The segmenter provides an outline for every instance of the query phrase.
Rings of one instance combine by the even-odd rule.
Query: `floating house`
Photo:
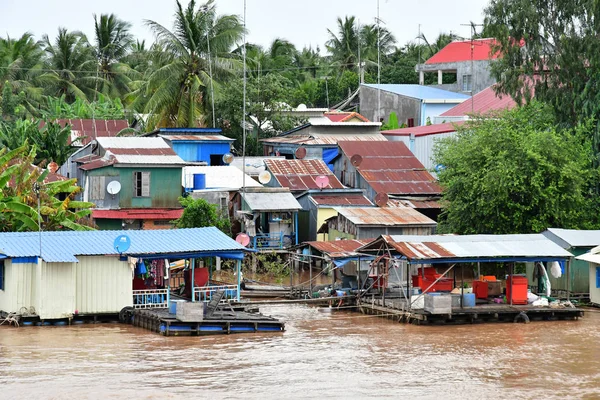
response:
[[[595,278],[590,280],[588,263],[577,259],[577,257],[588,252],[593,248],[600,245],[600,230],[576,230],[568,229],[550,228],[541,233],[546,237],[575,256],[570,259],[571,264],[570,269],[570,275],[568,280],[563,276],[556,278],[549,274],[550,285],[553,291],[568,291],[582,295],[588,294],[591,283],[595,283]],[[527,273],[529,279],[533,281],[534,267],[528,264]],[[566,272],[564,263],[561,267],[563,275]]]
[[[42,320],[71,319],[93,315],[118,314],[125,307],[167,306],[169,298],[169,268],[154,277],[161,280],[162,284],[135,290],[134,269],[139,260],[174,260],[218,257],[237,260],[242,260],[247,249],[215,228],[182,229],[157,232],[153,231],[78,231],[9,233],[0,233],[0,314],[14,313],[20,315],[34,316]],[[116,250],[114,242],[125,234],[130,242],[130,247],[121,251]],[[192,286],[190,290],[197,294],[205,292]],[[239,282],[236,290],[239,295]]]
[[[182,215],[182,209],[178,199],[182,192],[182,167],[186,164],[162,138],[146,137],[118,137],[116,138],[99,138],[81,149],[70,158],[71,177],[76,177],[79,185],[83,187],[82,200],[93,202],[96,206],[92,213],[94,221],[100,229],[162,229],[171,227],[171,221]]]
[[[578,262],[584,262],[589,263],[588,266],[589,286],[588,286],[590,302],[596,306],[600,306],[600,245],[592,249],[588,252],[575,257]]]
[[[339,142],[340,155],[334,160],[334,169],[336,175],[345,186],[364,190],[366,197],[380,206],[384,206],[390,198],[409,200],[415,209],[436,220],[440,210],[431,208],[432,200],[439,200],[442,190],[434,177],[427,171],[423,165],[411,152],[403,142]]]
[[[383,121],[388,121],[391,113],[396,113],[399,123],[410,127],[427,125],[436,117],[468,99],[469,95],[422,85],[410,84],[360,84],[360,109],[362,114],[371,120],[379,118]]]
[[[338,155],[337,143],[344,140],[361,141],[385,141],[379,130],[381,123],[377,122],[365,122],[361,119],[351,118],[348,122],[334,121],[337,117],[329,115],[329,117],[311,118],[307,123],[275,137],[262,139],[263,147],[265,156],[283,156],[287,159],[305,158],[310,159],[321,159],[332,169],[331,161]]]
[[[232,205],[236,218],[239,222],[239,230],[250,237],[252,248],[259,250],[282,250],[298,244],[299,226],[298,213],[302,208],[288,188],[253,188],[247,187],[235,194]]]
[[[334,207],[337,215],[326,220],[324,225],[319,229],[318,233],[328,233],[328,240],[344,239],[354,239],[363,240],[384,235],[430,235],[435,233],[437,223],[431,219],[412,208],[404,207]]]
[[[235,140],[221,135],[221,129],[213,128],[161,128],[143,135],[149,137],[161,137],[170,145],[177,155],[187,162],[192,163],[205,163],[205,165],[216,166],[224,165],[223,156],[231,152],[232,145]]]
[[[340,189],[308,190],[296,196],[296,199],[303,208],[299,215],[300,231],[300,242],[312,241],[319,240],[324,241],[328,240],[328,233],[317,234],[317,230],[324,224],[327,219],[337,216],[336,207],[374,207],[374,204],[364,196],[362,190],[358,189]]]

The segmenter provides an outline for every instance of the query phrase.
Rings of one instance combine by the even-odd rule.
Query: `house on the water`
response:
[[[384,142],[339,142],[340,155],[334,160],[334,168],[336,175],[345,186],[364,190],[367,198],[380,206],[385,206],[389,199],[408,200],[417,209],[432,219],[437,220],[440,209],[431,207],[432,201],[436,201],[440,198],[442,190],[436,180],[410,151],[404,143],[396,141],[388,141]]]
[[[8,313],[37,318],[41,320],[72,319],[106,314],[117,315],[125,307],[139,308],[152,306],[167,307],[170,293],[169,268],[163,268],[171,260],[219,257],[229,259],[242,260],[247,249],[214,227],[208,228],[182,229],[157,232],[153,231],[80,231],[0,233],[0,316]],[[150,262],[143,281],[153,283],[145,285],[143,290],[134,290],[137,266],[144,260]],[[124,235],[130,240],[130,247],[118,250],[113,243]],[[202,288],[191,288],[196,292],[202,292]],[[236,290],[239,295],[239,282]]]
[[[337,143],[344,140],[363,141],[385,141],[379,130],[381,123],[369,121],[355,113],[328,113],[324,116],[319,118],[311,118],[307,123],[275,137],[262,139],[264,156],[283,156],[287,159],[321,159],[332,168],[331,161],[337,154]]]
[[[427,86],[412,84],[360,84],[360,110],[362,115],[372,120],[378,118],[382,121],[388,121],[391,113],[396,113],[399,124],[405,124],[409,127],[424,125],[432,122],[434,118],[455,106],[467,100],[470,96],[462,93],[458,93]]]
[[[337,215],[326,220],[324,225],[320,228],[318,233],[328,233],[328,240],[349,239],[356,239],[360,240],[369,239],[383,235],[430,235],[435,233],[437,223],[431,219],[412,208],[406,207],[334,207]]]
[[[221,135],[221,129],[215,128],[160,128],[152,132],[147,133],[143,136],[150,137],[161,137],[170,145],[177,155],[187,162],[192,163],[206,163],[204,165],[217,166],[226,164],[222,157],[230,152],[234,139],[229,138]]]
[[[495,39],[485,38],[484,39],[464,40],[451,42],[423,63],[416,66],[416,70],[419,74],[419,81],[420,85],[425,85],[425,74],[437,74],[437,85],[431,85],[437,88],[473,95],[497,82],[491,75],[490,64],[501,55],[492,48],[496,45]],[[443,74],[455,74],[456,78],[454,83],[443,84]]]
[[[183,211],[178,200],[182,193],[182,167],[186,164],[162,138],[148,137],[119,137],[115,138],[99,138],[85,146],[69,158],[71,177],[77,177],[79,185],[83,187],[82,200],[92,202],[96,205],[91,216],[98,227],[105,230],[134,229],[162,229],[171,227],[171,221],[180,217]]]

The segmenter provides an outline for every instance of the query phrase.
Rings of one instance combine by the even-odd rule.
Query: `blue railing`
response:
[[[221,301],[223,303],[228,302],[237,298],[237,285],[208,285],[210,286],[198,287],[194,287],[194,292],[196,296],[196,300],[204,302],[210,302],[214,294],[218,291],[225,291],[224,295]]]
[[[168,307],[167,296],[168,289],[150,289],[146,290],[133,290],[133,308],[164,308]]]
[[[258,234],[252,238],[253,240],[253,248],[258,250],[263,249],[282,249],[284,246],[284,236],[282,231],[277,233],[263,234]]]

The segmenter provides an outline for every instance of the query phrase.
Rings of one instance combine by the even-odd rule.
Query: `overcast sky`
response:
[[[44,32],[55,38],[58,27],[83,31],[92,41],[93,35],[93,14],[114,13],[120,18],[133,23],[132,32],[137,37],[152,43],[153,36],[144,24],[144,19],[154,20],[171,29],[176,0],[0,0],[0,36],[16,37],[28,31],[40,38]],[[374,23],[377,12],[377,0],[247,0],[247,15],[248,41],[266,46],[277,37],[288,39],[299,48],[310,45],[319,46],[324,54],[324,43],[328,38],[327,29],[335,30],[337,16],[355,15],[362,24]],[[418,33],[419,26],[428,39],[432,40],[441,32],[452,32],[464,37],[470,37],[470,27],[460,25],[472,22],[479,23],[483,22],[483,10],[489,0],[416,0],[380,0],[380,18],[392,32],[400,44],[414,40]],[[217,0],[218,13],[243,15],[243,0]],[[187,4],[187,0],[181,2]]]

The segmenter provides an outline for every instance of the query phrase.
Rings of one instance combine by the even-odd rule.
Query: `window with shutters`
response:
[[[146,172],[137,171],[133,173],[134,197],[150,197],[150,172]]]
[[[90,200],[104,200],[106,191],[106,176],[90,176],[89,196]]]

